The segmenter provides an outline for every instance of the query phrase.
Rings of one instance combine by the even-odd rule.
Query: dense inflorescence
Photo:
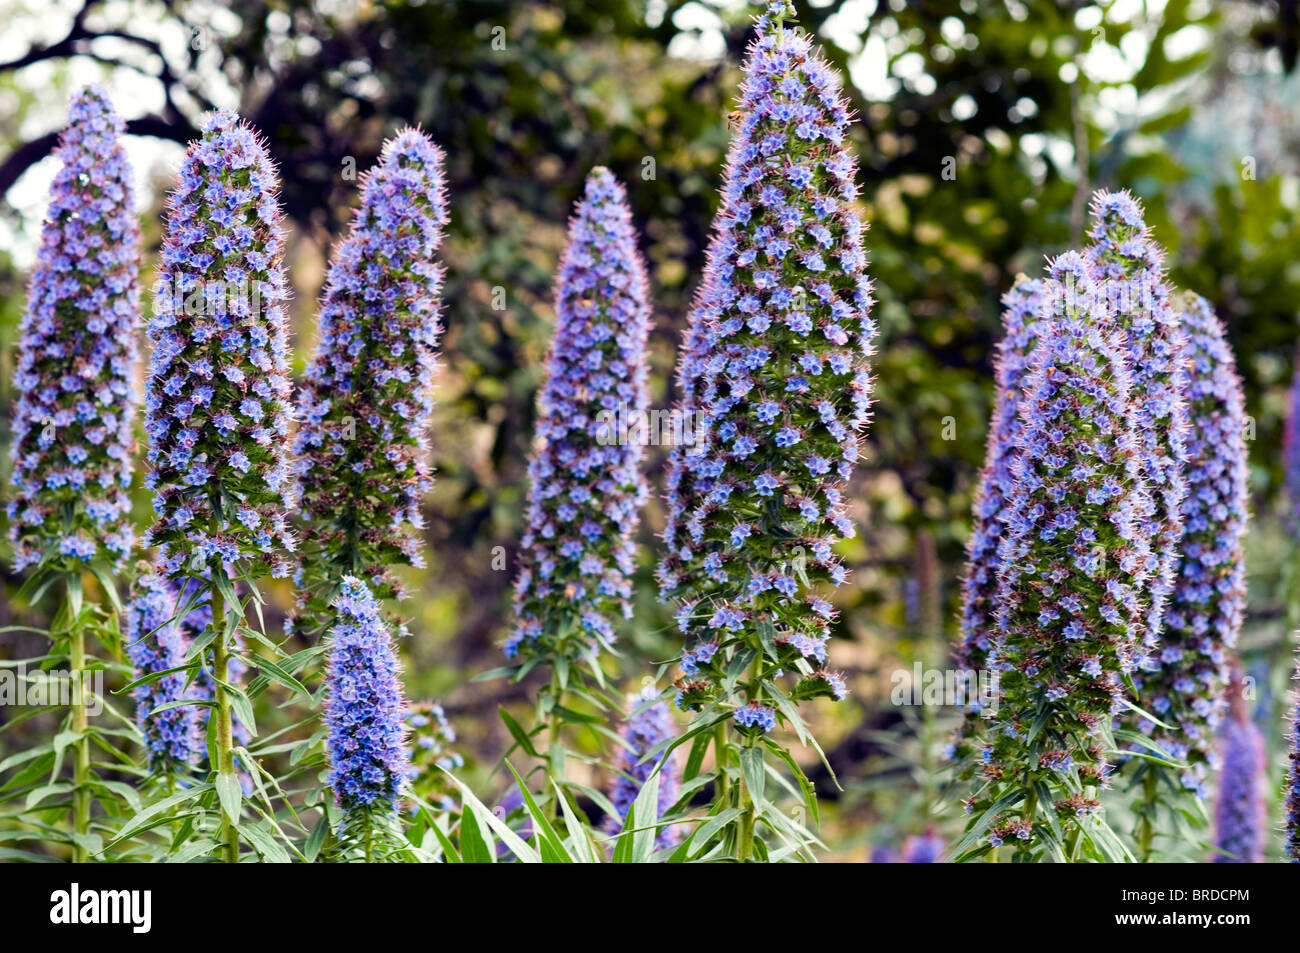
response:
[[[137,579],[126,612],[123,638],[133,667],[135,680],[156,675],[154,680],[138,686],[132,691],[136,702],[136,720],[147,751],[150,769],[156,773],[185,772],[196,765],[203,754],[197,706],[183,706],[157,711],[157,707],[187,698],[185,671],[171,671],[182,667],[186,649],[175,615],[179,607],[176,591],[162,576],[148,570]]]
[[[1124,336],[1094,319],[1097,304],[1088,266],[1076,252],[1059,256],[1050,267],[1042,331],[1020,405],[1012,493],[1006,501],[997,603],[997,636],[987,662],[1000,678],[1000,700],[984,753],[985,773],[993,781],[1028,791],[1041,782],[1064,802],[1080,785],[1102,786],[1107,770],[1102,741],[1122,694],[1121,674],[1134,672],[1143,655],[1143,636],[1147,618],[1146,587],[1157,562],[1150,545],[1152,498],[1142,473],[1142,434],[1130,414],[1130,374],[1123,354]],[[1012,823],[993,827],[994,844],[1013,836],[1032,840],[1035,833]],[[1080,802],[1076,813],[1088,813],[1091,805]]]
[[[287,575],[293,542],[287,523],[293,488],[287,449],[290,414],[282,227],[276,197],[276,176],[260,140],[231,110],[210,112],[202,122],[203,138],[191,144],[169,202],[154,315],[148,327],[153,347],[146,398],[149,475],[157,518],[149,536],[161,549],[169,575],[220,562],[241,569]]]
[[[361,580],[349,575],[343,579],[334,601],[335,621],[329,634],[324,711],[330,771],[327,779],[338,805],[349,813],[391,815],[411,774],[404,719],[407,711],[393,640],[375,597]]]
[[[1300,862],[1300,691],[1297,691],[1295,700],[1290,710],[1291,719],[1287,736],[1288,757],[1290,762],[1286,783],[1284,808],[1286,827],[1288,855],[1293,862]],[[1300,664],[1298,666],[1293,680],[1300,681]]]
[[[557,278],[555,339],[546,360],[546,380],[539,395],[536,433],[538,445],[529,465],[528,527],[521,541],[521,565],[515,588],[516,628],[504,647],[509,658],[589,655],[615,639],[611,614],[630,615],[631,576],[635,568],[635,532],[647,489],[641,470],[648,396],[644,353],[650,319],[646,278],[623,188],[609,171],[599,167],[591,172],[569,228],[569,238]]]
[[[1184,346],[1179,313],[1173,304],[1163,269],[1163,250],[1152,238],[1139,203],[1127,192],[1112,193],[1102,190],[1093,195],[1093,225],[1089,233],[1092,243],[1085,251],[1102,314],[1125,332],[1123,351],[1131,371],[1131,405],[1139,431],[1143,471],[1155,503],[1150,529],[1160,564],[1148,583],[1148,618],[1144,637],[1148,658],[1158,650],[1165,603],[1175,584],[1183,526],[1181,507],[1187,491],[1184,473],[1188,419]]]
[[[1240,681],[1235,679],[1229,689],[1230,716],[1224,720],[1221,734],[1222,758],[1218,796],[1215,808],[1215,832],[1214,845],[1220,852],[1212,858],[1215,862],[1262,863],[1269,828],[1265,792],[1267,780],[1266,744],[1262,734],[1247,712]]]
[[[1190,763],[1182,785],[1204,796],[1207,767],[1215,765],[1214,736],[1222,715],[1228,649],[1234,647],[1245,611],[1245,563],[1242,540],[1249,517],[1249,473],[1244,435],[1245,411],[1241,385],[1223,329],[1206,301],[1198,295],[1188,295],[1183,303],[1182,323],[1187,363],[1187,394],[1191,423],[1187,441],[1186,492],[1181,514],[1185,525],[1178,574],[1165,611],[1161,645],[1154,658],[1156,670],[1142,673],[1137,682],[1144,709],[1181,730],[1172,734],[1143,719],[1141,726],[1177,761]]]
[[[139,229],[133,206],[133,173],[121,141],[124,126],[101,87],[90,86],[77,93],[70,102],[69,121],[55,153],[62,164],[52,183],[50,202],[19,333],[13,380],[16,397],[11,448],[13,495],[7,505],[15,568],[20,571],[42,560],[71,569],[97,559],[120,568],[134,544],[129,495],[135,443],[132,428],[137,396],[133,387],[134,337],[139,315]]]
[[[984,465],[974,500],[967,569],[963,583],[962,640],[957,651],[957,663],[963,667],[980,668],[992,641],[995,611],[993,598],[997,587],[997,552],[1003,529],[1001,514],[1015,484],[1010,467],[1016,451],[1015,444],[1022,380],[1030,366],[1033,349],[1039,330],[1042,282],[1020,275],[1003,298],[1004,339],[999,343],[995,367],[995,400]]]
[[[855,209],[855,162],[847,146],[848,108],[838,91],[838,78],[806,35],[781,25],[787,6],[778,2],[758,23],[758,35],[748,51],[736,126],[709,254],[709,274],[697,302],[679,376],[693,385],[692,403],[704,419],[705,442],[677,456],[670,481],[670,551],[659,572],[664,595],[678,603],[677,624],[693,646],[683,657],[677,699],[691,709],[717,700],[733,712],[736,724],[750,734],[770,731],[777,723],[778,671],[798,679],[790,697],[844,696],[844,680],[824,668],[833,609],[820,588],[843,583],[847,573],[832,547],[856,531],[847,513],[844,487],[861,453],[861,432],[867,421],[871,386],[868,360],[876,330],[869,314],[872,298],[862,243],[863,225]],[[760,671],[737,692],[724,691],[722,671],[737,651],[755,652]]]
[[[1300,349],[1295,356],[1292,380],[1288,396],[1283,435],[1283,504],[1287,527],[1293,537],[1300,536]]]
[[[617,811],[617,816],[608,818],[609,830],[614,833],[621,831],[632,805],[661,759],[646,756],[662,742],[675,734],[672,716],[666,703],[655,701],[660,694],[652,686],[629,698],[631,710],[622,735],[625,745],[620,749],[618,771],[609,799]],[[666,813],[676,800],[678,770],[670,755],[659,771],[657,805],[659,815]],[[665,825],[656,832],[656,845],[661,848],[671,846],[677,839],[675,827]]]
[[[441,329],[438,316],[443,270],[435,258],[447,220],[442,153],[424,134],[407,128],[385,144],[379,163],[366,175],[349,235],[334,250],[321,302],[319,344],[305,374],[298,402],[300,425],[294,445],[304,524],[301,582],[309,626],[328,623],[328,603],[343,574],[365,578],[379,599],[405,595],[390,568],[397,565],[424,567],[422,499],[432,484],[427,437]]]

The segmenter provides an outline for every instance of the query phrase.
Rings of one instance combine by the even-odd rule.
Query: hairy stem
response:
[[[1148,767],[1144,779],[1143,796],[1136,833],[1139,863],[1150,863],[1152,859],[1152,848],[1155,832],[1154,820],[1158,794],[1158,779],[1154,770]]]
[[[73,824],[76,835],[86,835],[89,829],[91,792],[88,786],[90,767],[90,744],[88,736],[88,714],[85,683],[86,671],[85,637],[79,618],[72,618],[72,603],[70,595],[65,603],[65,610],[68,614],[69,655],[72,685],[77,697],[71,698],[73,728],[78,737],[74,744]],[[77,840],[73,848],[73,862],[84,863],[90,858],[84,844]]]
[[[229,644],[226,638],[226,609],[223,597],[214,585],[211,590],[212,622],[215,633],[213,667],[216,709],[211,716],[217,718],[217,733],[218,775],[234,775],[234,758],[231,702],[224,686],[228,676]],[[237,863],[239,855],[238,832],[232,819],[226,817],[223,809],[221,830],[222,858],[227,863]],[[222,571],[220,566],[212,571]]]

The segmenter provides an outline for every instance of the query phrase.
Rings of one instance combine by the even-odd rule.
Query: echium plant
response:
[[[1294,357],[1294,366],[1284,422],[1282,456],[1283,480],[1282,492],[1284,520],[1293,539],[1300,536],[1300,348]]]
[[[788,752],[768,734],[784,721],[808,738],[795,704],[803,698],[845,696],[844,679],[828,669],[827,640],[835,612],[823,589],[843,583],[847,573],[832,547],[855,532],[842,493],[861,452],[861,431],[867,422],[871,382],[868,360],[876,330],[869,314],[872,298],[856,202],[855,161],[848,148],[849,109],[839,93],[839,80],[807,35],[784,25],[793,12],[787,3],[773,3],[757,22],[758,34],[747,53],[739,109],[709,256],[711,274],[699,301],[684,362],[704,361],[696,399],[706,430],[705,444],[675,459],[677,489],[673,562],[660,574],[665,596],[678,601],[677,621],[690,643],[681,660],[678,705],[702,711],[689,732],[715,731],[719,797],[740,809],[739,822],[723,834],[724,848],[742,860],[766,855],[766,845],[754,836],[758,816],[779,835],[810,841],[763,797],[764,751],[788,761]],[[728,740],[731,727],[739,736],[738,751]]]
[[[1267,757],[1265,740],[1247,708],[1239,671],[1226,688],[1228,717],[1224,720],[1221,733],[1222,757],[1218,795],[1215,807],[1214,862],[1243,863],[1263,863],[1269,827],[1265,793],[1267,782]]]
[[[962,586],[961,640],[954,653],[957,666],[973,670],[982,669],[994,635],[996,608],[994,599],[998,583],[998,549],[1004,526],[1001,516],[1016,483],[1011,468],[1015,455],[1019,405],[1022,397],[1023,379],[1031,364],[1033,348],[1040,330],[1039,316],[1042,303],[1042,281],[1019,275],[1012,287],[1003,297],[1003,340],[999,343],[994,372],[995,394],[992,421],[987,440],[985,462],[972,507],[972,530],[968,545],[967,566]],[[971,739],[979,731],[979,704],[971,703],[952,751],[960,764],[967,764]]]
[[[232,704],[251,711],[246,695],[229,681],[229,663],[248,599],[259,598],[253,581],[260,572],[288,575],[294,542],[286,520],[293,505],[293,483],[287,449],[290,415],[282,225],[276,194],[277,178],[259,138],[231,111],[220,109],[203,117],[201,139],[191,143],[169,202],[154,315],[148,327],[153,347],[146,396],[149,477],[157,517],[149,537],[160,549],[164,570],[178,585],[191,580],[189,601],[207,597],[211,605],[210,664],[215,691],[212,715],[218,759],[211,782],[221,805],[223,858],[238,859],[240,796],[232,733]],[[207,660],[194,658],[195,671]]]
[[[1148,583],[1148,617],[1144,640],[1150,655],[1159,645],[1165,603],[1175,584],[1183,526],[1181,506],[1187,492],[1185,473],[1188,414],[1184,345],[1179,311],[1175,308],[1163,268],[1164,249],[1153,239],[1138,201],[1127,192],[1114,193],[1103,190],[1093,194],[1091,242],[1084,252],[1094,277],[1095,292],[1106,316],[1125,333],[1124,352],[1131,370],[1131,401],[1142,441],[1140,449],[1144,477],[1149,483],[1155,508],[1150,518],[1159,567]]]
[[[652,685],[629,697],[631,710],[627,717],[622,736],[625,746],[620,749],[617,768],[618,772],[610,793],[610,799],[618,814],[608,818],[609,831],[616,834],[622,831],[634,802],[651,775],[658,771],[657,814],[662,818],[676,801],[678,771],[671,754],[656,756],[652,753],[675,734],[673,719],[667,704],[659,700],[659,693]],[[656,830],[655,845],[661,849],[672,846],[678,840],[676,829],[668,823]]]
[[[1184,787],[1202,797],[1207,793],[1207,769],[1215,766],[1215,732],[1222,717],[1228,651],[1235,645],[1245,610],[1245,562],[1242,541],[1249,517],[1249,475],[1244,434],[1246,421],[1242,387],[1222,327],[1207,301],[1191,293],[1181,302],[1187,372],[1186,393],[1192,419],[1187,441],[1186,480],[1188,491],[1180,510],[1185,524],[1177,577],[1165,610],[1161,644],[1155,658],[1156,668],[1137,677],[1142,707],[1176,730],[1171,731],[1143,718],[1139,725],[1172,760],[1189,765],[1180,778]]]
[[[147,569],[137,577],[127,609],[123,636],[138,684],[133,691],[137,707],[136,722],[144,742],[151,773],[166,782],[185,776],[195,767],[201,755],[202,740],[196,707],[189,706],[166,707],[187,697],[187,679],[183,667],[187,646],[175,615],[179,605],[178,593],[163,576]]]
[[[342,815],[337,831],[344,852],[357,851],[366,862],[385,859],[397,832],[395,823],[399,798],[410,783],[411,766],[406,741],[406,703],[393,641],[377,600],[362,580],[350,575],[341,580],[333,605],[335,621],[329,633],[324,710],[329,766],[328,782]]]
[[[1289,764],[1284,791],[1284,809],[1286,828],[1287,852],[1292,862],[1300,863],[1300,693],[1298,693],[1289,711],[1290,722],[1287,733],[1287,744]],[[1300,664],[1297,664],[1295,678],[1300,681]]]
[[[1067,252],[1050,263],[1041,332],[1019,406],[1012,492],[1005,503],[1005,529],[1000,545],[996,635],[986,663],[1000,678],[998,706],[986,729],[983,786],[966,805],[973,818],[955,854],[964,859],[1011,842],[1027,856],[1047,854],[1059,860],[1114,855],[1118,844],[1100,817],[1097,793],[1107,782],[1112,717],[1122,706],[1123,676],[1133,673],[1143,656],[1143,637],[1148,616],[1147,583],[1158,562],[1151,548],[1152,498],[1142,473],[1142,434],[1131,411],[1131,376],[1121,331],[1096,317],[1106,307],[1097,299],[1090,269],[1079,253]]]
[[[12,424],[13,492],[7,506],[16,570],[30,573],[22,594],[36,598],[61,581],[66,593],[50,634],[65,657],[79,695],[69,715],[68,729],[78,735],[73,744],[73,857],[86,861],[92,791],[87,709],[83,677],[87,669],[86,633],[96,628],[112,633],[97,621],[98,608],[82,601],[82,572],[94,571],[113,603],[118,599],[112,574],[121,569],[134,543],[129,496],[134,446],[132,427],[137,399],[133,384],[134,336],[139,320],[139,228],[133,208],[133,173],[121,140],[125,128],[101,86],[81,89],[71,100],[68,126],[60,136],[56,154],[62,164],[53,181],[37,264],[31,279],[19,334],[13,381],[17,395]]]
[[[641,470],[648,396],[645,348],[650,322],[647,281],[623,187],[606,168],[591,171],[569,227],[568,241],[556,281],[556,335],[546,359],[546,378],[538,398],[537,448],[529,463],[528,526],[521,540],[521,564],[515,587],[515,630],[505,644],[505,655],[549,663],[585,659],[593,674],[599,670],[598,652],[614,642],[613,615],[630,616],[631,576],[635,568],[635,532],[648,490]]]
[[[1004,525],[999,517],[1016,482],[1010,468],[1015,455],[1019,405],[1022,397],[1023,379],[1031,364],[1034,345],[1039,331],[1042,282],[1020,274],[1003,298],[1003,340],[999,343],[994,371],[995,393],[992,421],[987,441],[985,462],[973,503],[973,526],[968,549],[968,563],[962,591],[961,643],[957,651],[957,663],[966,667],[979,668],[990,646],[996,607],[993,599],[997,585],[997,552]]]
[[[422,501],[431,484],[427,431],[432,407],[440,325],[438,317],[443,270],[435,257],[447,222],[442,153],[422,132],[407,128],[384,144],[379,163],[366,174],[349,234],[333,251],[321,303],[318,347],[307,368],[298,401],[300,425],[294,443],[304,529],[299,580],[304,625],[319,634],[330,622],[328,607],[345,574],[364,578],[380,600],[405,596],[391,566],[424,567]]]

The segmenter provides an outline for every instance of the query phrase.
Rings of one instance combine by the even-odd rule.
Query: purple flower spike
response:
[[[1094,319],[1098,304],[1087,268],[1079,254],[1070,251],[1052,262],[1042,331],[1019,408],[1018,451],[1011,468],[1014,484],[1002,517],[1006,526],[998,554],[997,635],[986,664],[1000,677],[1000,705],[988,729],[985,772],[992,779],[1024,789],[1043,784],[1064,801],[1079,784],[1101,786],[1108,767],[1098,738],[1119,705],[1122,673],[1133,672],[1142,657],[1147,612],[1146,586],[1157,565],[1148,536],[1154,507],[1137,450],[1144,436],[1130,413],[1131,376],[1122,353],[1123,333]],[[1028,826],[1015,826],[1017,838],[1033,836]],[[996,783],[988,796],[995,800],[1005,790]]]
[[[832,547],[855,533],[843,491],[861,453],[861,435],[868,419],[871,384],[868,362],[876,329],[869,313],[872,297],[862,240],[864,227],[855,209],[855,161],[846,144],[851,114],[839,91],[839,79],[806,34],[783,26],[790,5],[777,2],[758,20],[758,35],[746,55],[744,81],[702,288],[693,308],[678,372],[685,409],[701,416],[704,442],[675,451],[670,460],[665,558],[658,569],[662,596],[677,603],[678,626],[689,641],[730,643],[717,661],[678,681],[680,703],[696,708],[716,699],[732,708],[738,725],[757,731],[771,730],[776,719],[761,701],[760,678],[724,700],[722,671],[740,642],[773,662],[766,675],[790,674],[798,684],[789,697],[842,696],[843,681],[798,678],[824,666],[833,611],[822,590],[845,581],[847,573]]]
[[[375,598],[361,580],[350,576],[344,578],[334,604],[336,620],[330,632],[324,710],[330,771],[327,779],[337,803],[345,812],[391,816],[411,772],[404,719],[407,707],[392,639]]]
[[[133,690],[137,708],[136,720],[146,747],[150,769],[156,773],[184,772],[196,766],[203,754],[203,743],[199,733],[198,706],[185,706],[156,711],[159,706],[186,698],[186,676],[184,672],[171,672]],[[179,627],[173,617],[178,607],[176,592],[162,576],[150,571],[138,578],[126,612],[124,638],[136,679],[178,668],[183,664],[186,649]]]
[[[48,565],[73,570],[97,558],[119,569],[135,544],[128,498],[135,441],[132,432],[137,396],[133,384],[134,336],[139,314],[139,228],[133,205],[133,175],[121,139],[125,128],[101,86],[88,86],[71,100],[68,124],[55,151],[63,166],[54,177],[38,262],[31,279],[19,335],[13,381],[17,396],[12,425],[13,495],[6,506],[16,571],[46,559]]]
[[[1296,355],[1291,386],[1288,397],[1283,436],[1283,504],[1287,527],[1293,538],[1300,537],[1300,349]]]
[[[963,587],[962,641],[956,654],[959,667],[980,668],[992,643],[995,609],[993,597],[997,586],[997,549],[1004,527],[999,517],[1016,483],[1010,468],[1016,453],[1017,416],[1022,394],[1023,379],[1031,364],[1033,347],[1040,329],[1038,318],[1042,300],[1042,282],[1020,275],[1003,299],[1003,323],[1005,332],[995,363],[995,404],[987,444],[985,464],[973,504],[973,525],[968,554],[968,565]]]
[[[609,831],[616,834],[620,832],[632,806],[658,762],[658,757],[642,760],[646,755],[664,740],[676,734],[668,704],[658,702],[629,716],[622,737],[628,745],[620,750],[618,772],[610,797],[619,814],[608,819]],[[676,801],[678,769],[670,756],[659,773],[658,812],[662,817]],[[634,711],[657,698],[659,693],[651,686],[629,699],[630,708]],[[675,827],[666,826],[659,829],[656,835],[656,846],[660,848],[670,847],[678,840]]]
[[[379,599],[404,597],[391,565],[424,566],[422,500],[432,484],[427,437],[441,328],[438,317],[443,270],[436,257],[447,219],[442,153],[422,132],[407,128],[385,144],[379,162],[365,177],[349,235],[334,251],[321,302],[319,346],[307,369],[298,402],[300,424],[294,444],[304,530],[301,582],[305,615],[318,626],[328,621],[328,594],[344,573],[365,578]]]
[[[1174,735],[1148,722],[1139,724],[1175,759],[1191,764],[1183,779],[1184,786],[1204,796],[1207,767],[1215,767],[1214,735],[1222,717],[1227,652],[1235,645],[1245,610],[1245,563],[1242,541],[1250,514],[1244,400],[1233,357],[1221,325],[1204,299],[1189,293],[1181,304],[1187,373],[1186,393],[1192,424],[1188,434],[1186,472],[1187,494],[1180,509],[1185,526],[1176,581],[1164,614],[1164,627],[1154,669],[1137,679],[1142,704],[1162,721],[1181,727]]]
[[[287,576],[293,542],[286,519],[294,501],[287,446],[290,417],[283,244],[276,176],[260,139],[231,110],[210,112],[202,121],[203,137],[191,144],[169,202],[153,318],[148,327],[153,350],[146,391],[147,485],[153,489],[156,518],[149,541],[160,546],[168,575],[216,562]]]
[[[1222,851],[1212,858],[1214,862],[1239,863],[1262,863],[1269,828],[1265,792],[1267,781],[1266,745],[1262,734],[1247,712],[1240,679],[1235,678],[1229,688],[1229,716],[1224,722],[1221,738],[1223,761],[1215,812],[1215,847]]]
[[[569,227],[569,240],[557,278],[555,339],[546,360],[546,380],[538,399],[537,450],[529,465],[528,527],[522,538],[521,566],[515,587],[516,629],[504,646],[507,658],[593,655],[615,639],[611,615],[630,616],[631,576],[635,569],[635,533],[648,489],[641,471],[648,394],[644,351],[650,322],[646,276],[623,187],[607,169],[593,169]]]
[[[1187,492],[1184,472],[1188,418],[1184,348],[1179,312],[1171,305],[1171,294],[1163,271],[1163,250],[1152,238],[1139,203],[1129,192],[1112,193],[1105,190],[1094,193],[1092,207],[1094,223],[1088,235],[1093,243],[1085,252],[1094,279],[1095,293],[1108,320],[1125,331],[1126,341],[1123,350],[1132,370],[1132,406],[1142,438],[1141,451],[1145,477],[1150,485],[1155,507],[1152,520],[1160,566],[1148,583],[1149,597],[1146,645],[1149,655],[1158,650],[1165,603],[1175,584],[1183,526],[1181,506]]]
[[[1293,862],[1300,862],[1300,692],[1296,692],[1297,696],[1291,710],[1291,721],[1287,735],[1288,747],[1288,757],[1290,762],[1285,791],[1285,808],[1288,855]],[[1293,679],[1300,682],[1300,664]]]

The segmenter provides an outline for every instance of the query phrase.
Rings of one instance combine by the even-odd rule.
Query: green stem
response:
[[[77,835],[86,835],[89,829],[91,792],[88,785],[90,769],[90,751],[88,733],[88,713],[85,687],[86,661],[84,633],[79,620],[69,617],[69,650],[72,685],[78,696],[71,699],[73,727],[78,736],[75,742],[73,806],[74,830]],[[88,852],[81,842],[75,842],[73,849],[73,862],[84,863],[88,861]],[[66,612],[71,613],[71,598],[65,604]]]
[[[561,710],[562,690],[557,670],[552,666],[549,693],[552,704],[548,720],[548,740],[552,775],[557,784],[563,785],[565,781],[565,761],[562,742],[563,720]]]
[[[213,666],[216,709],[212,716],[217,719],[217,748],[218,762],[217,769],[219,775],[234,775],[234,758],[231,702],[224,686],[228,676],[229,646],[226,637],[226,609],[223,597],[214,585],[210,594],[212,610],[212,623],[215,632]],[[237,863],[239,857],[238,832],[232,820],[226,817],[223,808],[221,829],[222,859],[229,863]],[[212,572],[223,571],[222,567],[216,566]]]
[[[738,785],[740,807],[742,811],[737,856],[740,863],[748,862],[752,855],[753,851],[755,819],[755,807],[745,777],[743,769],[740,774]]]
[[[738,789],[739,793],[739,806],[742,811],[737,856],[741,863],[748,862],[753,852],[756,807],[745,777],[744,762],[742,757],[742,769],[739,773]],[[761,685],[763,656],[760,651],[755,656],[750,669],[751,679],[746,692],[748,698],[753,700],[758,698]],[[742,743],[744,748],[752,748],[755,740],[750,736],[746,736]]]
[[[717,723],[714,730],[714,744],[717,775],[715,799],[719,802],[724,803],[728,802],[730,797],[730,780],[727,770],[727,766],[729,746],[729,719],[724,718]]]
[[[1136,833],[1138,849],[1138,863],[1150,863],[1152,859],[1152,845],[1155,833],[1154,819],[1158,797],[1158,779],[1155,772],[1148,766],[1144,779],[1143,796]]]

